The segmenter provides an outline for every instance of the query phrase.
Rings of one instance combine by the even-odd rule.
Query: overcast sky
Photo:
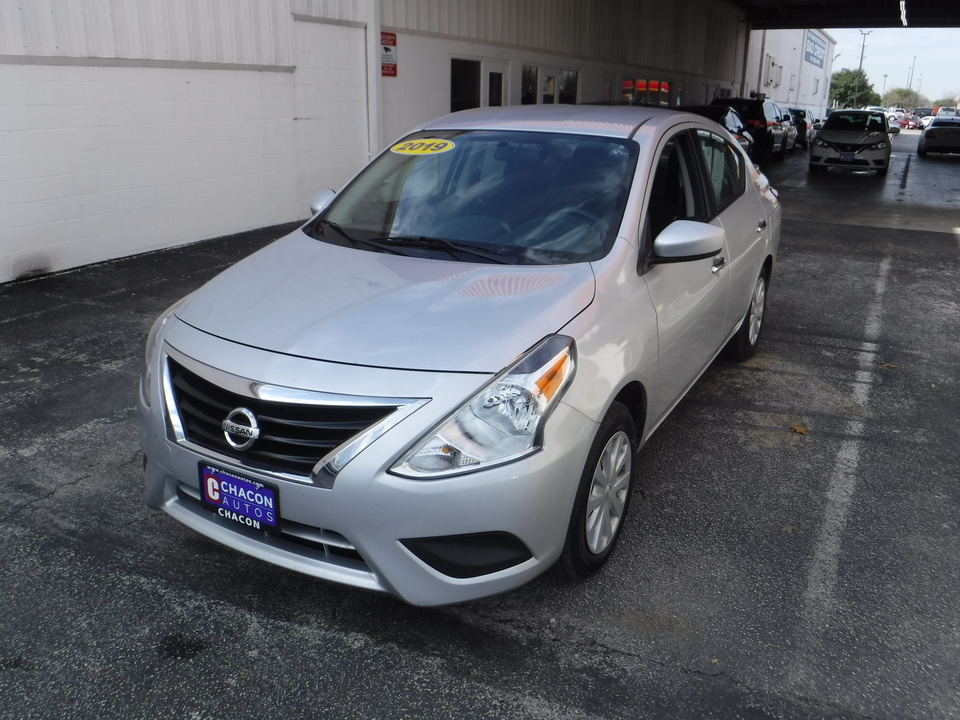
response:
[[[912,88],[933,101],[946,97],[956,97],[960,91],[960,28],[863,28],[863,32],[870,31],[863,52],[863,68],[875,90],[882,94],[886,83],[886,90],[907,87],[911,69],[914,65]],[[837,42],[833,71],[858,68],[863,38],[859,30],[837,29],[825,29]]]

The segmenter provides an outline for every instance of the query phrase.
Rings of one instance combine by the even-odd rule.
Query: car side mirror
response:
[[[695,261],[715,256],[721,253],[725,242],[724,229],[713,225],[689,220],[677,220],[668,225],[653,241],[653,255],[650,259],[651,264],[660,264]]]
[[[895,125],[888,127],[888,133],[892,135],[898,135],[900,132],[900,127],[896,125]]]
[[[327,208],[335,196],[335,191],[331,189],[318,192],[311,197],[309,201],[309,206],[312,218]]]

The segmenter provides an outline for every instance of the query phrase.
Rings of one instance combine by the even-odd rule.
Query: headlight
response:
[[[869,149],[876,150],[883,149],[887,147],[887,142],[885,141],[881,141],[879,142],[874,144],[870,146],[869,145]]]
[[[813,142],[814,145],[827,148],[831,146],[826,142],[818,138],[816,138]]]
[[[464,473],[516,460],[540,448],[544,423],[573,378],[576,362],[576,348],[572,338],[556,335],[547,338],[526,353],[425,437],[390,469],[393,473],[409,477],[430,479]]]

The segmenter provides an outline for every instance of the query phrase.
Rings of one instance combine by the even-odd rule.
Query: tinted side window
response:
[[[703,214],[698,211],[698,201],[702,196],[695,187],[692,163],[696,162],[692,155],[689,140],[684,132],[667,141],[657,161],[654,171],[648,214],[650,237],[655,238],[672,222],[679,219],[693,219]]]
[[[697,130],[697,139],[705,161],[708,177],[715,197],[718,210],[721,210],[732,202],[744,192],[746,175],[742,155],[733,148],[728,142],[718,135],[705,130]]]

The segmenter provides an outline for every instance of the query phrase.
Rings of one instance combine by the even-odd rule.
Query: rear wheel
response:
[[[624,405],[615,402],[606,415],[594,440],[583,471],[567,531],[564,547],[556,567],[559,573],[571,579],[584,579],[595,573],[609,558],[619,538],[629,504],[634,472],[634,457],[637,450],[636,430],[632,417]]]
[[[767,291],[767,277],[766,272],[762,270],[755,284],[748,309],[745,315],[742,325],[724,349],[722,354],[731,359],[741,361],[747,360],[755,354],[763,326]]]

